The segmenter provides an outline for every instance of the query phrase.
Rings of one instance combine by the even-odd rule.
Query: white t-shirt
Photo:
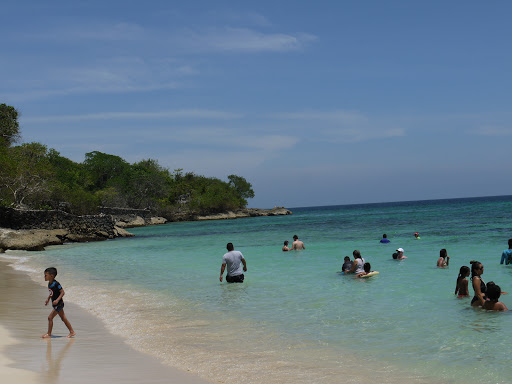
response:
[[[355,259],[355,261],[357,264],[357,266],[354,273],[356,274],[363,273],[364,271],[364,265],[365,261],[364,258],[359,258]]]
[[[234,250],[227,253],[223,256],[222,264],[227,264],[227,276],[237,276],[243,274],[243,268],[240,261],[244,258],[241,252]]]

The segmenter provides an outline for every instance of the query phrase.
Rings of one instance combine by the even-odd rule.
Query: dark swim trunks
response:
[[[53,309],[58,313],[59,312],[64,308],[64,304],[63,300],[59,300],[61,301],[56,305],[52,305]]]
[[[226,275],[226,281],[229,283],[243,283],[244,281],[244,274],[240,274],[242,275],[230,276]]]

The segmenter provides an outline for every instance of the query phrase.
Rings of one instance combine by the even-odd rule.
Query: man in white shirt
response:
[[[235,251],[232,243],[228,243],[227,248],[228,252],[223,256],[220,274],[220,282],[224,281],[223,280],[223,274],[227,267],[226,282],[231,283],[242,283],[244,280],[244,276],[243,272],[247,272],[247,265],[245,260],[241,252]],[[243,270],[241,265],[241,264],[243,264]]]

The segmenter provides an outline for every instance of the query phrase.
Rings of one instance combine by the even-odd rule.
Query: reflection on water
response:
[[[46,354],[46,360],[47,364],[45,368],[44,373],[48,383],[58,383],[59,376],[61,371],[61,365],[63,361],[69,350],[75,341],[75,338],[69,338],[67,343],[56,351],[53,351],[52,346],[52,338],[41,339],[47,343]]]

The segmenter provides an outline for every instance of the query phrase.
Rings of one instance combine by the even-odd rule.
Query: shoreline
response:
[[[67,339],[68,330],[57,317],[54,323],[54,331],[52,339],[41,339],[40,335],[46,332],[48,315],[52,308],[44,306],[45,287],[36,283],[26,274],[11,267],[9,261],[0,259],[0,283],[3,293],[0,298],[0,305],[8,310],[0,312],[0,376],[9,378],[20,384],[45,383],[116,383],[139,382],[155,384],[172,383],[195,384],[213,384],[192,373],[165,365],[156,358],[135,350],[127,344],[122,337],[111,334],[97,317],[71,302],[66,301],[66,314],[77,333],[77,338]]]

